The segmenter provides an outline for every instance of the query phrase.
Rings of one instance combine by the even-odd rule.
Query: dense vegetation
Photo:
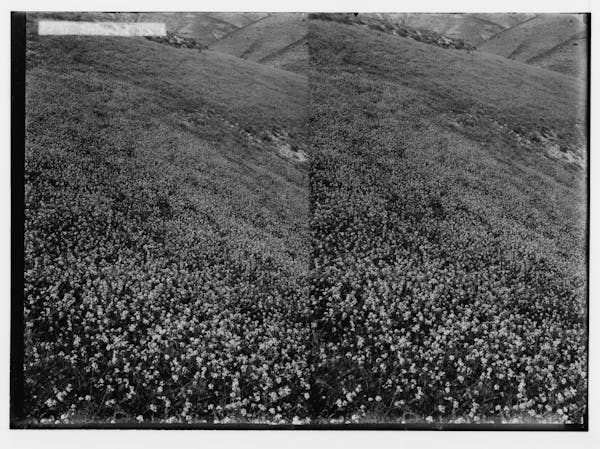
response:
[[[143,39],[95,38],[30,38],[28,48],[25,194],[25,406],[28,419],[68,422],[119,420],[157,421],[291,420],[307,414],[309,331],[303,314],[307,303],[308,236],[307,231],[308,201],[305,166],[285,159],[257,136],[275,130],[293,135],[303,129],[306,116],[306,78],[213,53],[172,48]]]
[[[582,112],[580,85],[568,78],[484,55],[471,56],[330,21],[311,21],[311,223],[314,268],[311,274],[311,296],[316,347],[311,411],[324,419],[449,422],[580,422],[585,413],[586,391],[585,171],[574,164],[550,159],[542,145],[520,144],[508,131],[518,126],[524,135],[548,125],[562,136],[561,145],[584,149],[574,130]]]
[[[586,174],[584,84],[568,77],[490,55],[441,48],[364,27],[340,23],[336,20],[310,21],[310,82],[303,76],[216,52],[170,47],[144,39],[94,38],[37,38],[32,32],[28,40],[25,196],[25,370],[27,419],[48,422],[114,421],[327,423],[332,422],[581,422],[587,405],[585,232]],[[303,152],[310,152],[310,182]]]

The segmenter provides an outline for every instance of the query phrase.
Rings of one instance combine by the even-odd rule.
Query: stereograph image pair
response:
[[[14,427],[219,425],[343,426],[380,425],[428,428],[526,425],[587,429],[588,381],[588,76],[589,14],[205,13],[26,13],[23,200],[23,286],[13,289],[13,307],[22,307],[21,368],[12,366]],[[92,35],[81,32],[40,31],[42,22],[78,22],[75,28],[156,24],[165,32],[142,35]]]

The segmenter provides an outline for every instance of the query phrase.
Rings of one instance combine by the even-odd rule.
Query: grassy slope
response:
[[[535,16],[535,14],[531,13],[477,13],[473,15],[480,19],[495,23],[505,28],[510,28],[519,24]]]
[[[562,144],[585,148],[575,125],[583,120],[583,86],[574,79],[494,56],[478,53],[469,55],[342,24],[311,21],[311,98],[312,154],[311,191],[314,270],[311,293],[320,352],[317,356],[312,406],[323,418],[449,420],[521,421],[579,421],[584,412],[586,386],[585,323],[585,172],[578,167],[548,158],[541,148],[522,146],[509,131],[518,126],[523,133],[549,126],[561,135]]]
[[[224,37],[233,32],[254,22],[259,20],[266,15],[263,13],[186,13],[189,18],[175,31],[179,34],[199,39],[207,45]]]
[[[303,129],[306,110],[305,93],[302,88],[306,85],[306,78],[300,75],[275,69],[217,52],[192,52],[182,49],[164,49],[142,39],[104,41],[105,45],[95,48],[95,39],[81,39],[76,42],[67,40],[56,41],[63,44],[54,48],[49,45],[33,51],[50,65],[66,60],[107,76],[112,76],[157,92],[161,99],[171,96],[179,102],[177,110],[192,112],[199,111],[214,112],[235,120],[241,124],[259,127],[284,127],[292,131]]]
[[[302,73],[306,72],[308,63],[308,54],[306,48],[307,24],[304,14],[294,13],[276,13],[269,17],[256,22],[225,37],[212,45],[211,49],[243,58],[288,70]]]
[[[230,23],[234,25],[239,28],[247,26],[269,15],[269,13],[251,12],[213,12],[209,13],[202,13],[223,21]]]
[[[263,130],[277,129],[298,136],[306,125],[307,85],[304,77],[217,53],[175,49],[142,39],[42,38],[28,40],[25,229],[26,356],[25,360],[26,410],[30,418],[97,419],[219,419],[225,416],[279,419],[304,414],[307,330],[302,318],[307,264],[307,189],[305,168],[280,157],[276,151],[253,137]]]
[[[401,23],[414,28],[421,28],[431,30],[443,35],[464,40],[470,44],[476,46],[505,28],[489,19],[480,18],[473,14],[415,14],[407,13],[401,15]]]
[[[525,21],[530,19],[536,15],[532,13],[476,13],[475,16],[481,19],[496,23],[501,26],[505,28],[511,28]]]
[[[152,21],[165,22],[168,30],[181,36],[195,38],[207,45],[219,39],[225,35],[237,29],[238,26],[207,13],[140,13],[142,14],[135,14],[137,21]]]
[[[567,14],[543,14],[498,34],[480,46],[481,50],[514,59],[519,61],[535,63],[535,58],[564,43],[579,33],[585,31],[585,25],[574,16]],[[579,65],[577,58],[581,56],[578,52],[573,52],[571,64]],[[565,73],[571,73],[570,69]]]
[[[504,13],[464,13],[440,13],[387,13],[379,15],[410,27],[430,30],[440,34],[464,40],[470,44],[476,46],[500,32],[532,18],[533,14],[514,13],[510,14]]]
[[[579,34],[572,38],[529,60],[528,63],[540,67],[570,75],[579,78],[586,79],[588,67],[588,39],[584,32]]]

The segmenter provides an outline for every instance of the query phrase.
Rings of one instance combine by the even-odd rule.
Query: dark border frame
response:
[[[24,352],[24,201],[24,162],[25,140],[25,67],[26,35],[26,14],[22,12],[11,12],[11,194],[11,330],[10,375],[10,427],[15,428],[15,422],[24,416],[24,383],[23,374]]]
[[[81,429],[91,430],[96,429],[119,430],[247,430],[263,431],[268,430],[307,430],[355,431],[449,431],[535,431],[556,432],[571,431],[588,431],[587,423],[581,424],[427,424],[423,423],[401,424],[378,424],[374,423],[356,424],[260,424],[234,423],[228,424],[192,423],[188,424],[180,423],[171,424],[165,423],[140,423],[132,422],[111,424],[106,423],[54,424],[35,424],[24,422],[16,422],[11,428],[26,429]]]

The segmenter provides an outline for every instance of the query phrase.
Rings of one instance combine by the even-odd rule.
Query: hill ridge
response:
[[[508,32],[517,27],[537,18],[538,16],[536,15],[534,16],[529,18],[521,22],[517,23],[510,27],[506,28],[503,30],[495,34],[488,39],[486,40],[488,41],[506,32]]]
[[[246,28],[256,24],[257,23],[261,21],[270,17],[271,15],[269,14],[245,25],[241,27],[237,28],[226,34],[222,36],[219,40],[222,40],[227,38],[233,35],[235,35],[235,33],[243,31]]]
[[[305,13],[276,13],[257,21],[242,29],[237,30],[220,40],[211,44],[210,48],[215,51],[232,54],[238,57],[255,61],[268,65],[299,73],[308,73],[308,54],[303,47],[296,45],[300,40],[305,39],[308,31]]]

